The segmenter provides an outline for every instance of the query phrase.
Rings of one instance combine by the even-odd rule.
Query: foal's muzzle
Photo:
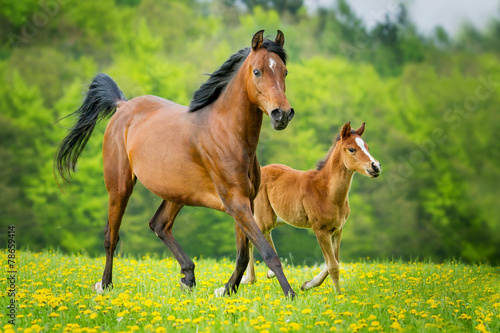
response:
[[[372,178],[375,178],[379,176],[381,172],[381,165],[380,163],[376,163],[372,162],[371,165],[372,169],[370,170],[368,170],[368,172]]]
[[[287,111],[285,111],[281,109],[275,109],[271,111],[270,116],[272,125],[275,130],[281,130],[285,129],[294,116],[294,110],[295,109],[291,108]]]

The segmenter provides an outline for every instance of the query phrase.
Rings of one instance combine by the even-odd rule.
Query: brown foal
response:
[[[298,228],[311,228],[315,235],[321,248],[326,264],[326,268],[310,281],[305,282],[302,286],[303,290],[320,286],[329,273],[333,281],[337,292],[341,293],[339,282],[339,250],[343,228],[350,213],[348,194],[355,171],[373,178],[380,176],[381,164],[368,153],[368,147],[361,137],[365,129],[365,124],[356,130],[351,129],[350,123],[346,123],[342,128],[340,134],[334,142],[326,158],[318,164],[317,170],[299,171],[284,165],[273,164],[262,168],[260,173],[262,178],[259,192],[254,201],[255,219],[271,246],[275,249],[271,236],[271,230],[281,224],[286,223]],[[247,271],[242,283],[252,283],[256,280],[253,261],[253,249],[251,245],[250,250],[250,260]],[[267,272],[268,279],[275,275],[271,272]]]
[[[235,271],[225,286],[225,294],[236,292],[249,260],[249,239],[258,249],[268,266],[276,275],[286,296],[295,295],[284,274],[279,258],[258,227],[252,213],[252,202],[260,185],[260,166],[257,160],[256,151],[264,113],[270,116],[273,127],[277,130],[284,129],[295,113],[285,97],[286,54],[283,48],[284,34],[279,30],[275,41],[264,39],[262,29],[253,36],[250,47],[241,50],[232,56],[196,91],[189,108],[155,96],[140,96],[127,101],[113,80],[105,74],[98,74],[91,84],[83,104],[75,113],[80,117],[60,146],[54,162],[64,179],[69,179],[70,171],[75,171],[76,162],[98,120],[112,115],[104,135],[103,148],[105,185],[109,195],[109,214],[105,232],[106,262],[102,278],[93,288],[98,291],[112,287],[113,254],[119,239],[118,233],[125,210],[137,179],[150,191],[164,200],[148,225],[171,251],[181,266],[181,286],[191,288],[195,286],[194,264],[173,236],[172,229],[175,218],[184,205],[206,207],[226,212],[236,220],[237,259]]]

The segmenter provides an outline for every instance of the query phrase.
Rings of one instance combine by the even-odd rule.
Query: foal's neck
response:
[[[348,169],[344,164],[341,157],[341,150],[334,147],[334,149],[323,168],[317,173],[326,181],[327,187],[327,193],[329,200],[341,205],[348,200],[348,194],[350,189],[354,171]]]

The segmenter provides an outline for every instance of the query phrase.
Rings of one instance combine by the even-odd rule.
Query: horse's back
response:
[[[156,96],[141,96],[130,100],[119,107],[108,126],[107,133],[108,150],[112,149],[125,151],[120,160],[112,160],[109,164],[123,163],[128,164],[131,172],[141,183],[153,193],[166,200],[192,205],[207,206],[218,209],[222,209],[222,205],[216,193],[213,182],[200,162],[197,152],[198,146],[195,138],[200,129],[199,115],[188,111],[187,107]]]

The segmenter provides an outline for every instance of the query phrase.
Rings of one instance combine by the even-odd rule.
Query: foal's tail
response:
[[[76,123],[60,144],[55,157],[55,165],[62,178],[68,182],[70,181],[70,175],[71,171],[75,172],[78,159],[89,139],[98,121],[111,116],[115,111],[120,101],[126,101],[126,99],[114,81],[106,74],[100,73],[94,77],[81,107],[70,115],[77,115],[78,119]]]

